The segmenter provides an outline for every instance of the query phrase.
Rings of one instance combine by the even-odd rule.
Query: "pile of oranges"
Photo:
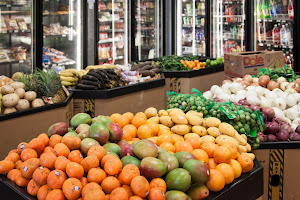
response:
[[[52,135],[49,139],[46,134],[41,134],[28,143],[23,142],[18,145],[17,149],[12,150],[4,160],[0,162],[0,174],[6,174],[9,179],[21,187],[26,187],[29,194],[36,197],[40,200],[86,199],[91,200],[97,199],[102,200],[108,199],[113,200],[141,200],[147,196],[148,199],[164,199],[164,194],[167,188],[165,181],[159,178],[154,179],[149,182],[145,177],[141,176],[139,168],[133,164],[128,164],[123,166],[121,161],[116,155],[106,154],[105,148],[101,146],[92,146],[88,151],[87,155],[83,155],[79,149],[81,141],[79,137]]]
[[[192,70],[197,70],[205,68],[206,64],[207,63],[201,62],[198,60],[191,61],[185,60],[180,60],[181,63],[186,67]]]

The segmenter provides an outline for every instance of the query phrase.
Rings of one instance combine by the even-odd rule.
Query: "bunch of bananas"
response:
[[[115,65],[111,65],[107,64],[105,65],[101,65],[89,66],[85,68],[85,72],[86,70],[87,72],[92,69],[106,69],[117,68],[119,67]]]
[[[75,69],[68,69],[61,71],[60,76],[62,85],[67,86],[65,87],[70,87],[75,86],[79,79],[80,81],[82,77],[83,76],[88,73],[84,70],[81,70],[79,71]]]

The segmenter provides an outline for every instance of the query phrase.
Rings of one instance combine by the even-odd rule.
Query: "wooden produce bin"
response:
[[[190,71],[164,71],[164,74],[166,78],[166,91],[173,91],[179,93],[187,94],[191,93],[192,88],[197,88],[200,92],[204,92],[210,90],[211,86],[216,85],[221,85],[223,80],[225,76],[224,71],[224,65],[220,65],[214,67],[206,68],[198,70]]]
[[[154,107],[158,109],[164,109],[166,102],[165,79],[163,75],[161,79],[149,81],[132,85],[110,89],[104,90],[73,90],[74,110],[74,114],[80,113],[84,112],[90,114],[92,117],[100,115],[110,115],[114,113],[118,113],[122,114],[126,112],[133,112],[131,113],[143,112],[149,107]]]
[[[253,151],[256,157],[263,167],[264,169],[264,194],[261,200],[296,200],[300,199],[300,192],[298,182],[300,179],[299,167],[300,165],[300,142],[265,142],[267,143],[262,143],[259,149]]]
[[[70,95],[65,102],[63,102],[51,105],[46,105],[42,107],[32,109],[0,116],[0,128],[1,132],[0,149],[0,160],[4,159],[10,150],[16,149],[19,143],[24,142],[28,142],[42,133],[46,133],[51,125],[58,122],[64,122],[68,124],[73,115],[73,104],[72,95]]]

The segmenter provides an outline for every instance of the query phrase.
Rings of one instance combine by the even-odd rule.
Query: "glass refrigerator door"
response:
[[[98,4],[99,18],[99,31],[98,52],[99,64],[105,64],[103,63],[114,64],[128,64],[128,0],[111,0],[109,1],[102,1]]]
[[[33,68],[33,47],[32,43],[33,31],[33,20],[32,16],[33,10],[33,1],[29,0],[26,1],[22,0],[0,0],[0,17],[1,21],[0,32],[0,75],[12,76],[12,74],[16,72],[21,71],[25,73],[30,73]]]
[[[137,59],[140,60],[150,59],[155,57],[159,57],[161,54],[161,34],[160,36],[161,26],[161,11],[160,0],[136,0],[136,13],[135,20],[136,18],[135,39],[135,46],[136,52],[132,52],[138,54]]]
[[[271,51],[283,51],[285,56],[285,61],[288,62],[288,65],[293,68],[294,59],[293,54],[293,38],[294,16],[294,5],[292,0],[257,0],[254,2],[255,10],[254,16],[255,20],[255,28],[256,32],[255,39],[256,43],[255,47],[257,51],[262,51],[266,50]]]
[[[43,0],[43,31],[44,29],[43,38],[43,67],[46,69],[59,67],[60,68],[71,68],[82,69],[82,20],[82,13],[81,15],[83,1],[79,0]]]
[[[177,3],[177,55],[193,55],[206,56],[206,52],[205,19],[206,12],[205,11],[205,0],[178,0]]]
[[[211,25],[211,51],[212,57],[219,57],[224,55],[224,53],[238,52],[245,51],[245,0],[213,0],[211,7],[212,18]]]

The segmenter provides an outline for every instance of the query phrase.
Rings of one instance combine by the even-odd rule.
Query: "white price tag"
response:
[[[87,0],[88,6],[89,4],[89,9],[94,9],[94,6],[95,0]]]

